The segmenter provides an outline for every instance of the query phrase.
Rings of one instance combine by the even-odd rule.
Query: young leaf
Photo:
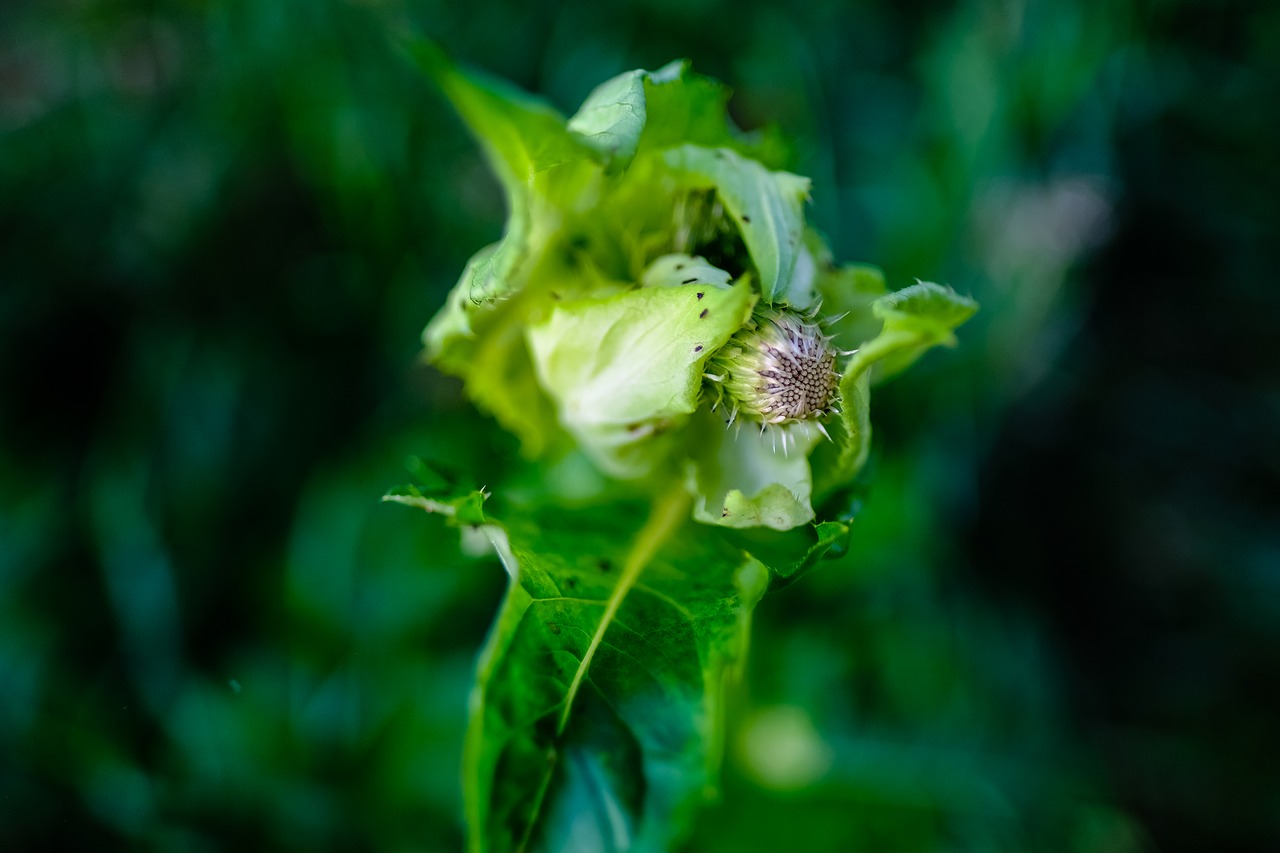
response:
[[[410,457],[408,467],[419,482],[393,488],[383,496],[383,500],[417,507],[445,518],[454,526],[485,524],[483,505],[488,496],[484,490],[462,486],[438,467],[416,457]]]
[[[611,161],[611,170],[624,169],[635,155],[646,120],[645,80],[650,75],[642,70],[633,70],[606,81],[593,90],[567,125],[569,131],[583,142]]]
[[[787,300],[804,230],[803,205],[809,194],[809,179],[789,173],[770,171],[756,161],[747,159],[728,149],[711,149],[685,144],[666,152],[665,160],[672,170],[694,186],[713,188],[740,230],[747,249],[759,273],[762,297],[767,304]]]
[[[524,454],[531,458],[541,455],[554,445],[562,433],[557,423],[554,407],[537,380],[523,336],[525,293],[517,294],[495,305],[478,305],[468,298],[465,283],[468,273],[464,273],[463,279],[450,295],[447,305],[429,324],[424,334],[427,356],[442,368],[462,378],[469,396],[479,408],[495,416],[502,425],[520,437]]]
[[[729,148],[747,157],[775,167],[787,159],[789,151],[776,134],[743,134],[730,122],[726,108],[730,93],[729,89],[716,81],[692,72],[687,61],[677,60],[654,72],[639,70],[625,72],[596,87],[568,123],[568,130],[603,158],[610,174],[625,170],[639,150],[653,151],[685,144],[694,144],[710,148]]]
[[[722,535],[734,545],[750,553],[768,567],[772,575],[771,590],[784,588],[806,574],[824,560],[841,558],[847,553],[851,532],[851,518],[833,521],[823,521],[801,526],[782,532],[760,527],[722,530]]]
[[[505,295],[518,285],[516,269],[530,249],[530,230],[536,223],[533,183],[536,176],[562,164],[573,163],[593,156],[595,152],[567,131],[564,118],[550,105],[502,81],[477,72],[464,71],[446,59],[437,46],[423,39],[408,44],[411,55],[451,102],[481,146],[507,195],[508,219],[505,236],[485,257],[483,262],[470,264],[466,295],[475,302],[492,301]]]
[[[609,297],[556,305],[545,322],[529,327],[528,340],[541,384],[557,402],[561,421],[605,471],[620,477],[642,476],[653,471],[648,454],[636,454],[634,445],[658,433],[669,432],[697,409],[706,359],[747,320],[754,298],[747,286],[725,287],[691,282],[682,285],[646,287]]]
[[[701,257],[675,253],[657,258],[642,275],[642,284],[647,287],[676,287],[694,285],[700,286],[707,285],[718,288],[726,288],[732,286],[732,277],[729,273],[714,266]]]
[[[818,260],[819,271],[815,277],[815,285],[824,314],[835,319],[827,323],[828,331],[842,349],[855,349],[878,334],[883,324],[881,318],[874,313],[873,306],[876,300],[885,295],[887,291],[883,274],[877,267],[863,264],[834,266],[828,258]]]
[[[876,381],[886,379],[907,368],[930,348],[937,345],[955,346],[954,329],[969,319],[977,310],[977,303],[954,292],[950,288],[927,282],[919,283],[889,294],[873,302],[873,312],[884,324],[881,333],[855,355],[851,369],[863,371],[874,364]]]
[[[700,522],[733,528],[764,526],[782,532],[814,520],[814,512],[810,503],[811,477],[807,454],[820,435],[815,431],[788,450],[778,446],[776,435],[766,435],[752,425],[739,422],[728,428],[714,415],[703,413],[698,422],[702,439],[691,450],[693,459],[690,487],[696,496],[694,515]]]
[[[785,168],[792,155],[792,145],[772,127],[764,132],[743,133],[730,121],[727,106],[732,91],[718,80],[692,72],[688,60],[677,60],[648,75],[645,81],[647,113],[646,127],[639,146],[641,151],[654,151],[686,144],[692,144],[710,148],[728,148],[771,169]]]
[[[831,425],[834,444],[819,446],[812,460],[814,471],[821,476],[814,492],[821,496],[847,484],[864,464],[869,451],[871,434],[869,399],[872,381],[885,379],[904,368],[936,345],[955,345],[953,330],[974,314],[977,303],[947,287],[920,281],[914,285],[881,297],[872,304],[872,314],[883,323],[880,333],[861,346],[847,364],[839,382],[843,409],[840,419]]]

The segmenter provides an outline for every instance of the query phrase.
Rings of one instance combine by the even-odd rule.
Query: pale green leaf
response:
[[[466,373],[474,349],[476,337],[473,318],[484,303],[473,300],[470,295],[476,291],[475,282],[488,276],[494,254],[500,244],[490,244],[472,256],[455,286],[447,298],[445,306],[435,315],[424,330],[422,338],[427,357],[444,369],[459,375]]]
[[[419,39],[406,44],[412,56],[441,90],[478,141],[506,194],[508,215],[503,239],[475,255],[451,296],[445,315],[425,332],[429,349],[446,350],[473,330],[462,314],[469,309],[486,307],[520,289],[528,270],[524,267],[537,256],[556,223],[555,207],[577,202],[596,167],[590,162],[597,153],[568,131],[564,118],[547,103],[494,77],[457,67],[431,42]]]
[[[738,228],[758,274],[762,296],[766,303],[787,302],[791,296],[792,278],[801,249],[804,230],[803,207],[809,192],[809,180],[791,173],[770,171],[762,165],[725,148],[711,149],[684,144],[667,152],[663,157],[671,170],[691,186],[713,189]]]
[[[596,87],[568,123],[568,129],[584,144],[595,150],[606,161],[608,171],[615,172],[625,169],[639,150],[658,150],[684,144],[730,149],[768,165],[778,166],[789,157],[790,151],[777,133],[744,134],[732,125],[726,109],[731,91],[716,80],[692,73],[687,61],[675,61],[654,72],[639,70],[625,72]]]
[[[676,61],[649,75],[645,81],[647,121],[639,146],[641,151],[663,149],[685,144],[692,144],[710,148],[729,148],[770,168],[783,168],[792,157],[791,144],[774,129],[743,134],[730,120],[727,106],[732,91],[717,80],[692,72],[688,61]]]
[[[732,278],[729,273],[714,266],[701,257],[677,253],[659,257],[647,268],[642,277],[642,285],[649,287],[676,287],[696,284],[700,286],[707,285],[719,288],[726,288],[732,286]]]
[[[554,445],[560,433],[553,405],[539,384],[530,359],[523,334],[525,307],[530,298],[521,292],[495,303],[477,303],[469,298],[467,285],[475,258],[450,296],[445,308],[433,318],[424,333],[427,356],[441,368],[462,378],[468,395],[480,409],[492,415],[507,429],[519,436],[525,456],[538,457]]]
[[[834,338],[835,344],[843,349],[854,349],[875,336],[882,326],[882,320],[873,310],[874,302],[887,293],[883,274],[877,267],[861,264],[853,264],[836,267],[827,259],[818,261],[818,271],[815,278],[815,288],[822,305],[822,314],[835,319],[827,325],[827,330]]]
[[[521,90],[507,82],[479,71],[462,69],[450,61],[436,45],[424,39],[415,39],[406,46],[418,65],[440,88],[481,145],[504,186],[513,192],[527,185],[534,174],[562,163],[591,156],[591,149],[569,132],[564,117],[545,101]]]
[[[527,336],[540,383],[556,402],[560,420],[605,471],[623,477],[646,474],[650,455],[645,451],[658,437],[667,436],[697,409],[706,361],[748,319],[754,298],[747,286],[724,287],[694,281],[672,287],[645,287],[602,299],[591,299],[556,304],[545,321],[529,326]]]
[[[794,431],[795,445],[785,448],[779,444],[777,431],[764,432],[740,421],[728,428],[715,416],[701,412],[695,429],[700,438],[690,449],[692,458],[690,486],[695,495],[694,516],[700,522],[735,528],[765,526],[781,532],[814,520],[814,511],[810,502],[812,489],[810,469],[806,456],[821,434],[817,432]]]
[[[485,495],[479,492],[473,492],[465,496],[445,499],[423,493],[414,486],[401,486],[388,491],[383,497],[384,501],[399,503],[419,508],[431,513],[439,514],[459,524],[475,525],[484,523],[483,503]]]
[[[872,304],[872,313],[883,323],[880,333],[861,346],[845,366],[840,383],[842,415],[829,426],[834,442],[832,446],[819,446],[813,458],[813,467],[818,479],[816,491],[820,496],[847,484],[864,464],[869,451],[871,432],[869,401],[872,380],[887,377],[907,366],[934,345],[954,345],[953,330],[968,319],[977,309],[977,303],[937,284],[922,282],[881,297]]]
[[[635,155],[646,120],[645,82],[649,75],[643,69],[624,73],[601,84],[592,91],[578,111],[568,122],[568,130],[584,143],[608,159],[613,170],[624,168]]]
[[[882,332],[867,345],[860,349],[853,362],[861,366],[875,364],[875,380],[885,379],[905,369],[929,349],[937,345],[954,346],[953,330],[966,321],[977,311],[977,302],[959,295],[949,288],[928,282],[919,283],[884,296],[873,304],[873,313],[884,322]]]

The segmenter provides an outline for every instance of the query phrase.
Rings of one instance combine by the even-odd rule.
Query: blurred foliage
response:
[[[501,196],[455,117],[386,44],[385,19],[408,19],[467,60],[573,109],[599,79],[681,56],[737,89],[731,108],[744,128],[775,122],[796,140],[796,169],[815,180],[812,217],[840,256],[883,264],[890,280],[937,279],[974,294],[985,308],[956,351],[933,355],[878,396],[873,419],[880,431],[849,555],[761,602],[720,803],[705,814],[689,849],[1189,851],[1274,850],[1280,841],[1280,787],[1273,772],[1280,661],[1280,367],[1272,327],[1280,311],[1280,186],[1273,155],[1280,127],[1280,7],[1265,0],[1116,2],[717,3],[651,0],[613,7],[580,3],[115,2],[14,0],[0,11],[0,849],[456,850],[462,844],[458,776],[468,681],[504,580],[493,558],[469,554],[441,524],[377,503],[410,452],[441,459],[485,484],[519,467],[514,443],[464,407],[456,384],[417,364],[418,334],[473,251],[501,231]]]

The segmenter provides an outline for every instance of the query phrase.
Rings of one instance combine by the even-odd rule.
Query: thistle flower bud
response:
[[[751,322],[737,332],[708,362],[706,377],[717,384],[721,394],[716,406],[723,404],[730,410],[730,423],[740,417],[765,426],[814,421],[837,411],[839,374],[836,365],[837,351],[814,318],[814,314],[802,315],[786,307],[767,307],[756,311]]]

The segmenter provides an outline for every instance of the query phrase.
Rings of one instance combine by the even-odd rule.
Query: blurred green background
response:
[[[744,128],[775,122],[797,141],[795,170],[814,177],[812,217],[842,259],[881,263],[896,287],[917,277],[946,282],[984,303],[957,350],[935,353],[874,398],[876,445],[851,554],[760,604],[748,677],[735,701],[722,798],[699,819],[690,851],[1269,851],[1280,849],[1280,358],[1275,326],[1280,315],[1280,3],[1195,0],[876,2],[445,2],[10,0],[0,10],[0,850],[458,850],[462,843],[458,769],[471,668],[505,580],[493,559],[468,556],[436,521],[377,501],[412,453],[447,461],[492,486],[517,464],[514,442],[468,408],[456,384],[418,363],[418,334],[473,251],[501,233],[503,201],[476,148],[445,104],[387,45],[384,21],[408,19],[461,60],[504,76],[570,112],[595,84],[620,71],[684,57],[737,90],[731,108]]]

